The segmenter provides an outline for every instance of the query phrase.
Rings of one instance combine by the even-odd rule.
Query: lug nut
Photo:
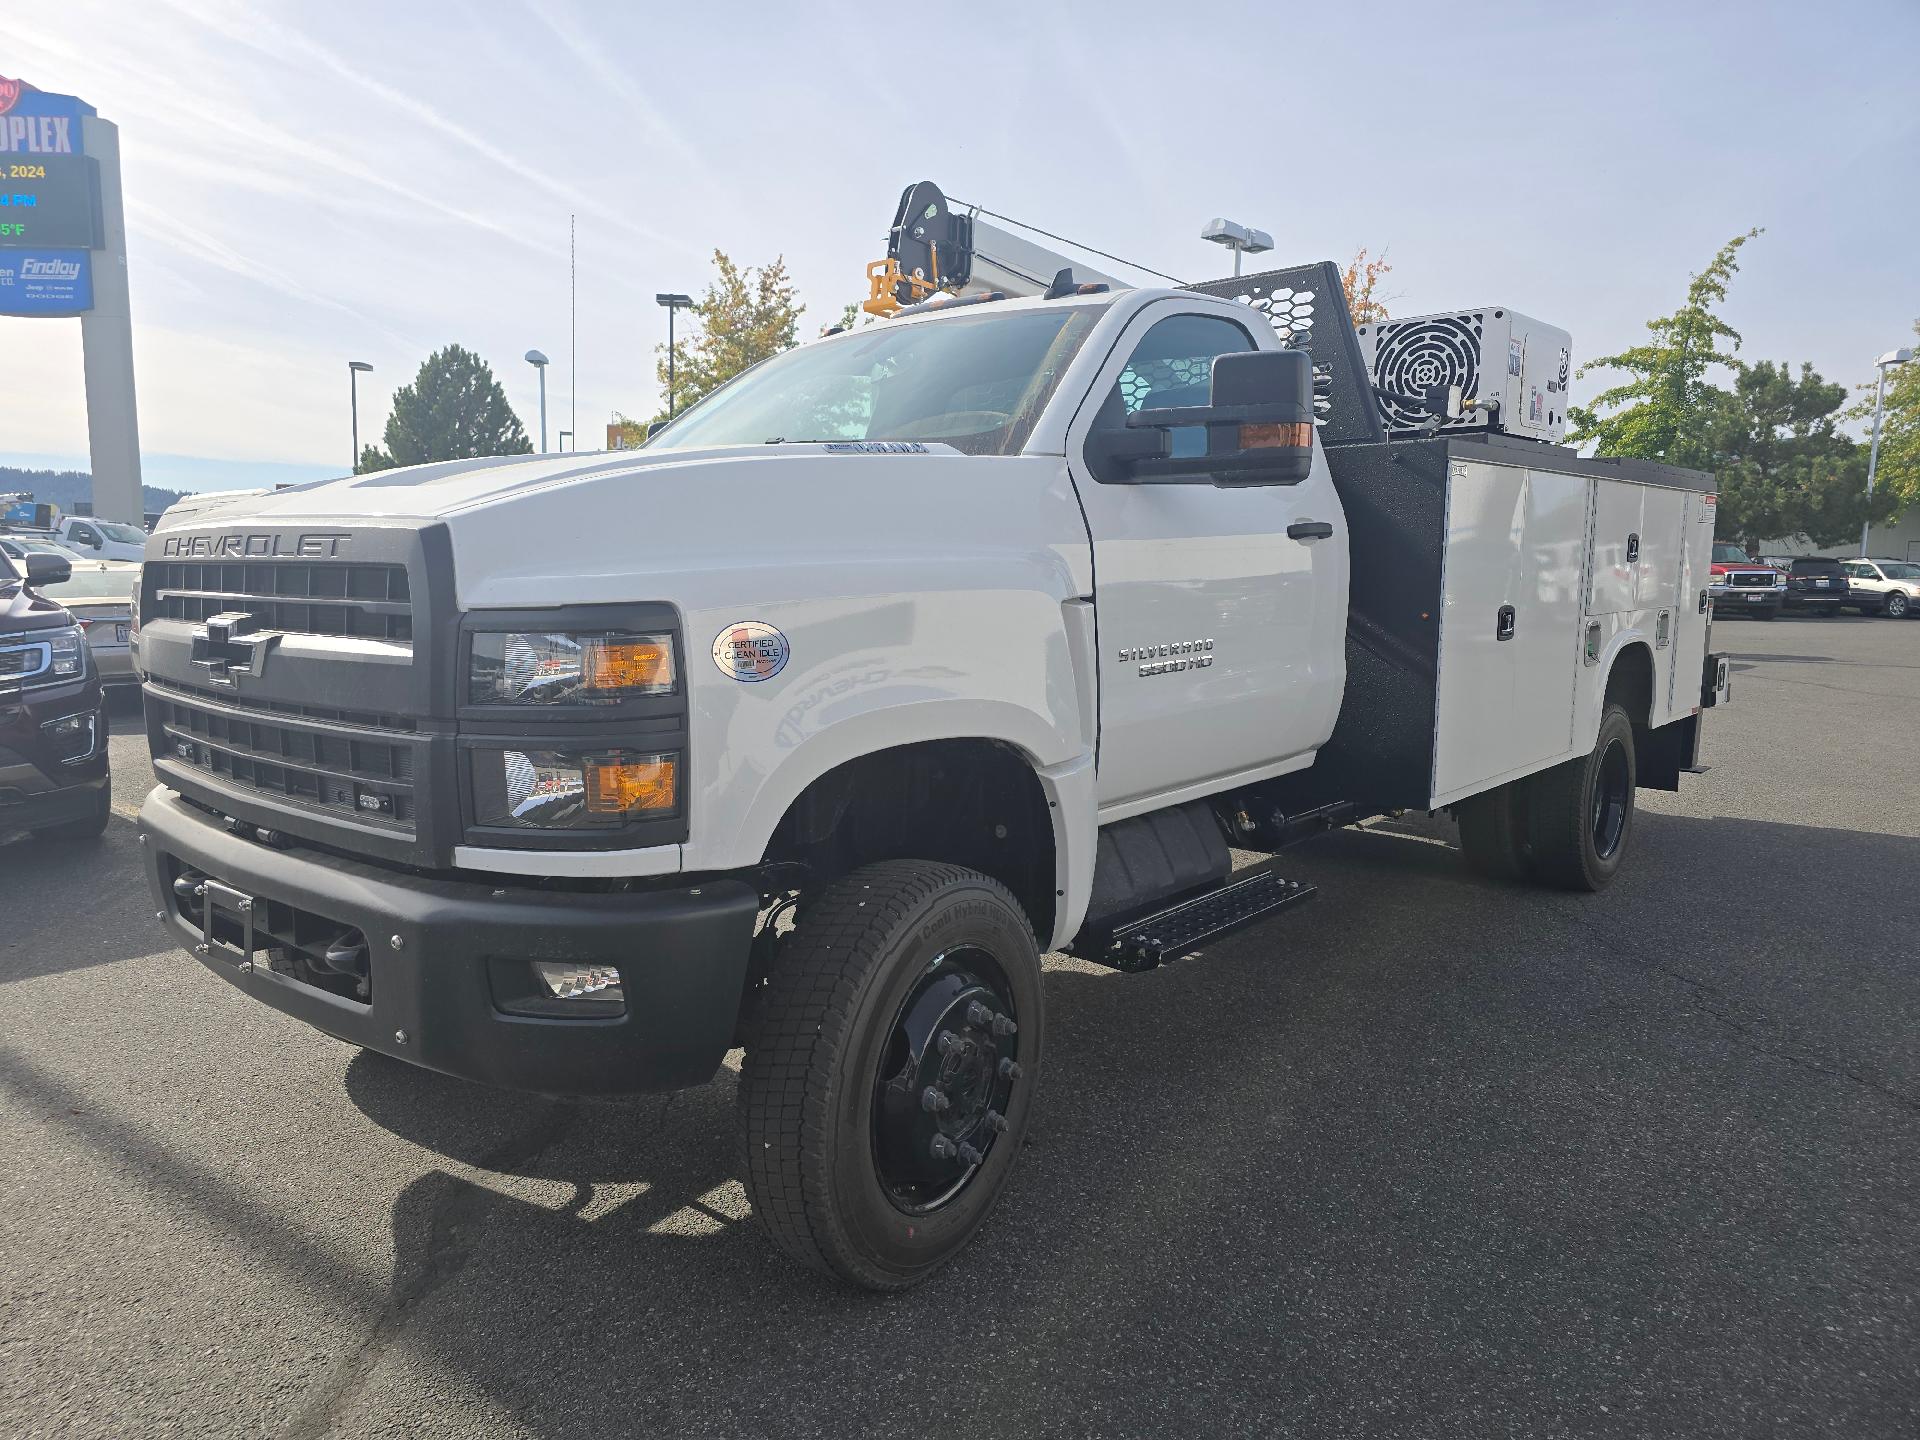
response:
[[[1010,1058],[1004,1058],[999,1061],[998,1071],[1001,1077],[1011,1080],[1016,1080],[1022,1077],[1023,1070],[1020,1064]]]
[[[936,1113],[947,1110],[951,1103],[947,1095],[934,1086],[927,1086],[920,1096],[922,1108],[926,1111]]]
[[[991,1030],[996,1038],[1003,1038],[1016,1034],[1018,1028],[1016,1022],[1006,1015],[1002,1014],[994,1016]]]
[[[1004,1134],[1008,1128],[1008,1122],[1005,1116],[998,1111],[988,1110],[985,1119],[988,1126],[995,1134]]]
[[[952,1055],[964,1047],[965,1042],[953,1032],[942,1030],[936,1041],[936,1047],[941,1055]]]
[[[987,1027],[995,1018],[993,1012],[980,1002],[976,1001],[970,1004],[967,1013],[968,1023],[978,1027]]]
[[[933,1137],[930,1143],[930,1153],[935,1160],[947,1160],[953,1158],[956,1152],[956,1146],[951,1138],[943,1134],[938,1134]]]
[[[962,1142],[958,1147],[959,1157],[967,1164],[971,1166],[977,1166],[983,1162],[985,1154],[970,1144]]]

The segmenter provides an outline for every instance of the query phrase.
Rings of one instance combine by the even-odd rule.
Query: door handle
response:
[[[1299,520],[1288,525],[1287,532],[1289,538],[1305,542],[1317,539],[1329,538],[1333,533],[1333,525],[1329,522],[1306,520]]]

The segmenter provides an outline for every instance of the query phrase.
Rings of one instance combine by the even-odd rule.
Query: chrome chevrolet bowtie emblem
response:
[[[257,676],[261,673],[268,653],[281,636],[280,632],[258,630],[256,617],[245,611],[217,613],[192,632],[191,664],[206,671],[210,684],[233,687],[237,675]]]

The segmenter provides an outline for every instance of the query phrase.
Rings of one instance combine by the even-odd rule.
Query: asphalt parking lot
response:
[[[71,850],[0,837],[0,1234],[0,1429],[9,1435],[1114,1435],[1914,1435],[1920,1418],[1920,624],[1847,617],[1718,624],[1713,644],[1736,655],[1734,705],[1709,717],[1707,773],[1676,796],[1642,791],[1635,856],[1605,896],[1577,897],[1488,885],[1460,867],[1449,822],[1410,817],[1295,852],[1321,900],[1190,961],[1135,978],[1049,961],[1050,1039],[1041,1118],[1008,1198],[968,1253],[920,1291],[888,1300],[833,1290],[779,1261],[749,1223],[733,1160],[733,1075],[699,1091],[629,1103],[575,1103],[487,1091],[361,1054],[246,1000],[161,940],[138,875],[131,815],[151,780],[129,708],[112,743],[119,815],[102,844]]]

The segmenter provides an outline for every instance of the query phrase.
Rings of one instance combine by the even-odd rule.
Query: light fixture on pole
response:
[[[1241,275],[1241,258],[1243,254],[1262,253],[1273,250],[1274,244],[1270,234],[1217,216],[1203,227],[1200,238],[1229,247],[1234,253],[1234,277]]]
[[[370,373],[373,368],[368,362],[348,361],[350,376],[350,395],[353,453],[349,474],[357,474],[361,456],[357,420],[357,374],[362,373]]]
[[[1914,351],[1909,348],[1899,348],[1885,353],[1876,359],[1877,379],[1867,487],[1868,515],[1863,525],[1859,552],[1863,558],[1869,554],[1870,504],[1874,488],[1878,454],[1880,448],[1883,395],[1887,369],[1891,367],[1906,364],[1914,359]]]
[[[694,302],[686,294],[670,293],[656,293],[656,303],[668,309],[669,347],[669,366],[668,387],[669,419],[673,418],[675,411],[675,362],[674,317],[678,309],[691,308]]]
[[[545,354],[536,349],[530,349],[524,356],[525,361],[535,367],[539,377],[540,435],[540,453],[547,454],[546,400],[545,395],[545,369],[549,362]]]

